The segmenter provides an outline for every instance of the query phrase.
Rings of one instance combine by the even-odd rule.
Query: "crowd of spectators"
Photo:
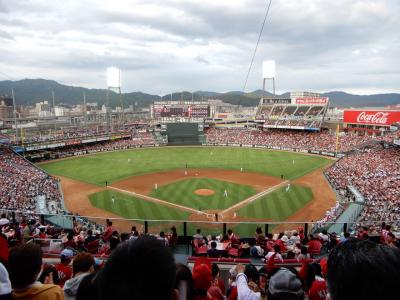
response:
[[[336,189],[344,194],[349,186],[354,186],[365,199],[365,206],[359,221],[368,225],[373,225],[372,221],[378,221],[385,220],[393,223],[397,230],[400,229],[400,220],[399,222],[400,209],[400,147],[394,147],[385,148],[380,145],[374,145],[356,151],[344,157],[338,161],[325,172],[327,177]]]
[[[93,143],[74,145],[64,147],[56,148],[52,150],[47,150],[46,152],[51,154],[50,159],[55,157],[60,158],[83,155],[91,153],[109,151],[113,151],[124,150],[133,148],[137,148],[139,146],[146,146],[158,144],[157,143],[152,133],[146,132],[134,132],[130,138],[104,141]],[[32,156],[36,157],[39,155],[45,153],[41,150],[37,151],[29,152]]]
[[[8,249],[4,234],[13,224],[12,220],[2,226],[0,261],[0,297],[9,297],[4,299],[180,299],[188,300],[213,299],[240,299],[289,299],[331,300],[352,299],[395,299],[397,292],[396,288],[400,281],[400,244],[388,227],[382,227],[379,243],[372,241],[368,232],[364,230],[353,236],[346,232],[342,237],[324,232],[306,236],[301,228],[276,235],[268,234],[264,235],[261,228],[257,228],[254,237],[250,243],[250,254],[265,262],[261,264],[254,260],[245,265],[237,264],[229,270],[228,281],[223,281],[218,262],[212,263],[216,256],[208,255],[195,259],[192,270],[184,264],[176,263],[171,248],[160,233],[157,237],[137,232],[136,228],[132,228],[132,232],[117,234],[109,221],[106,229],[97,236],[88,230],[84,240],[79,237],[82,233],[72,233],[65,241],[57,263],[44,262],[43,244],[22,239]],[[84,246],[96,240],[108,240],[111,248],[109,256],[100,259]],[[44,238],[48,235],[61,235],[65,233],[47,225],[32,226],[40,228],[36,234]],[[228,230],[228,235],[222,237],[230,244],[246,245],[232,230]],[[207,244],[216,242],[204,237],[199,232],[192,238]],[[24,234],[32,223],[19,226]],[[289,261],[298,261],[296,268],[290,266]],[[119,240],[112,247],[112,239]],[[75,241],[82,240],[81,247]],[[3,215],[1,220],[8,219]]]
[[[16,154],[7,148],[0,149],[0,209],[23,210],[27,212],[35,212],[37,207],[37,197],[44,197],[47,205],[47,210],[53,213],[57,213],[61,212],[61,196],[57,180],[35,166],[21,156]]]
[[[336,135],[326,132],[307,132],[301,131],[275,130],[270,130],[264,131],[248,129],[219,129],[211,128],[206,131],[207,143],[212,144],[242,144],[257,145],[275,147],[294,148],[302,150],[310,150],[332,152],[336,152]],[[395,135],[400,133],[390,134],[384,137],[362,136],[342,133],[339,138],[339,152],[346,152],[352,150],[359,145],[372,141],[384,141],[392,142]]]

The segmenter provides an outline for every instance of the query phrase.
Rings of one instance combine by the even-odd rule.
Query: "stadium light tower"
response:
[[[107,69],[107,106],[109,106],[109,91],[113,91],[119,94],[120,102],[121,102],[122,114],[122,122],[124,125],[124,109],[121,91],[121,70],[115,67],[110,67],[108,68]],[[106,108],[107,129],[109,124],[107,123],[109,122],[108,115],[108,111]]]
[[[267,61],[263,61],[262,69],[263,79],[263,95],[265,91],[265,88],[266,80],[272,79],[273,87],[273,95],[275,95],[275,83],[276,69],[275,60],[265,60]]]

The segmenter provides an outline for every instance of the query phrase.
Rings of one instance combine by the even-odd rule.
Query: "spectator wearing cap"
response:
[[[303,288],[302,283],[296,271],[291,269],[284,268],[280,268],[275,270],[271,273],[269,282],[268,287],[266,293],[268,300],[300,300],[304,299],[304,292]]]
[[[64,293],[65,299],[71,300],[75,300],[78,290],[80,284],[85,277],[90,274],[94,271],[94,266],[95,262],[93,257],[90,253],[82,252],[75,256],[73,260],[72,265],[73,277],[65,282],[64,287]]]
[[[9,279],[9,275],[6,269],[2,263],[0,263],[0,300],[5,300],[12,299],[12,296],[11,291],[12,293],[11,283]]]
[[[261,296],[260,290],[257,290],[258,284],[252,280],[258,280],[258,272],[256,276],[253,276],[255,272],[254,272],[253,268],[249,267],[238,264],[236,267],[237,275],[236,279],[238,298],[240,300],[259,300]],[[252,277],[257,277],[256,279]],[[255,267],[253,266],[256,272]],[[250,277],[246,276],[249,275]]]
[[[43,284],[37,281],[42,269],[42,256],[43,254],[41,249],[37,244],[28,243],[11,249],[8,264],[9,274],[13,289],[13,299],[45,300],[62,300],[64,297],[61,288],[57,285],[52,284],[52,277],[50,276],[45,280],[50,284]]]
[[[228,282],[229,286],[227,290],[227,298],[230,300],[236,300],[238,296],[237,289],[236,279],[237,275],[237,271],[235,266],[229,270],[229,275]]]
[[[58,273],[58,275],[60,280],[59,284],[61,288],[64,286],[65,282],[71,278],[72,276],[72,268],[70,265],[72,259],[74,255],[73,251],[70,249],[65,249],[61,252],[60,257],[60,263],[56,264],[55,267]]]

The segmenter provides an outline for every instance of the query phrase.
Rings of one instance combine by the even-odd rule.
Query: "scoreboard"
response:
[[[160,118],[178,117],[197,118],[208,118],[210,113],[210,108],[208,104],[198,104],[194,103],[188,104],[182,103],[184,104],[156,103],[152,105],[152,116],[157,119]]]

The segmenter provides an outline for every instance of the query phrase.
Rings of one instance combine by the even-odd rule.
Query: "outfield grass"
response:
[[[162,220],[185,220],[189,217],[190,213],[156,203],[151,202],[125,194],[109,190],[105,190],[89,196],[90,201],[93,206],[112,212],[124,218],[135,219]],[[111,199],[114,195],[115,200],[113,205]]]
[[[286,187],[281,188],[263,197],[259,198],[248,205],[238,210],[237,214],[242,217],[247,217],[263,219],[269,219],[275,221],[282,221],[287,220],[288,217],[301,208],[314,197],[310,188],[292,184],[286,193]]]
[[[39,166],[51,174],[63,176],[102,186],[106,181],[112,183],[134,175],[177,169],[183,169],[187,164],[189,168],[208,168],[238,170],[243,167],[245,171],[257,172],[267,175],[278,177],[282,174],[288,179],[295,179],[323,166],[327,166],[331,161],[326,158],[295,153],[259,149],[232,147],[162,147],[158,148],[150,148],[113,152],[108,152],[52,162]]]
[[[179,181],[163,186],[159,187],[151,193],[151,196],[157,198],[199,210],[211,210],[215,209],[222,210],[227,208],[257,193],[253,187],[209,178],[193,178]],[[198,189],[208,189],[213,190],[215,194],[208,196],[200,196],[193,193]],[[224,192],[226,189],[228,196],[224,198]]]

